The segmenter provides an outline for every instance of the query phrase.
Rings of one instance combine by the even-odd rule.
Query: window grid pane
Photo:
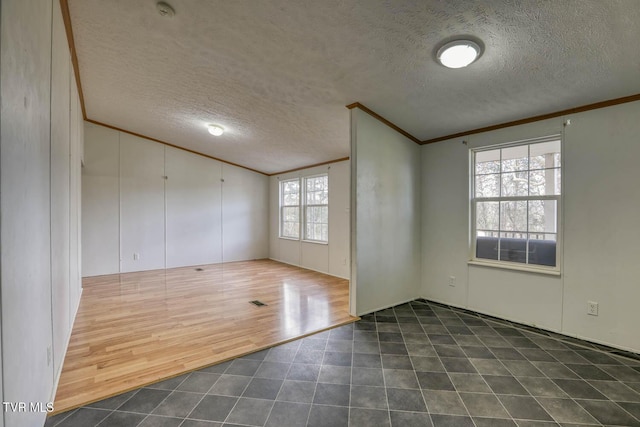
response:
[[[300,201],[300,185],[299,180],[291,180],[287,181],[281,181],[281,196],[282,194],[281,203],[282,206],[298,206]]]
[[[285,206],[281,208],[282,228],[281,233],[282,237],[295,238],[299,238],[300,223],[299,220],[299,206],[293,206],[289,207]]]

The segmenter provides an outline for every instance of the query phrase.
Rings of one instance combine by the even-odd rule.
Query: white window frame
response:
[[[307,204],[307,193],[306,188],[307,180],[325,176],[327,177],[327,192],[329,192],[329,178],[328,173],[321,173],[312,175],[298,177],[296,178],[284,179],[279,181],[279,238],[289,240],[299,241],[318,244],[328,244],[329,229],[330,225],[327,221],[327,240],[317,240],[308,238],[306,229],[307,221],[307,207],[321,207],[326,206],[328,212],[329,206],[329,201],[325,204]],[[283,190],[285,183],[298,181],[299,187],[299,202],[297,206],[298,210],[299,220],[298,237],[295,237],[283,235],[283,223],[284,221],[283,208],[288,207],[296,207],[296,205],[284,205],[284,192]]]
[[[285,239],[296,240],[300,240],[301,232],[302,221],[301,212],[301,206],[302,192],[301,183],[299,178],[295,178],[293,179],[289,179],[283,180],[279,182],[279,237]],[[284,230],[283,224],[284,220],[283,210],[287,207],[297,207],[298,211],[298,236],[287,236],[283,234]],[[283,189],[285,184],[291,182],[295,182],[297,181],[299,185],[298,200],[298,205],[284,205],[284,193]]]
[[[303,177],[301,180],[301,184],[303,189],[303,221],[301,221],[303,233],[302,234],[302,240],[306,242],[319,243],[324,244],[328,244],[328,233],[329,225],[328,214],[329,204],[328,200],[329,186],[329,180],[328,173],[323,173]],[[324,207],[327,206],[327,240],[322,240],[312,239],[307,236],[307,207]],[[307,181],[318,177],[327,177],[327,204],[307,204]]]
[[[470,229],[469,264],[540,273],[555,275],[561,275],[562,243],[563,239],[562,208],[564,193],[564,180],[562,176],[564,168],[564,144],[562,135],[558,134],[548,136],[523,140],[500,144],[471,148],[469,161],[470,181]],[[504,260],[496,260],[477,257],[476,206],[477,202],[531,201],[532,200],[556,200],[556,259],[555,266],[550,266],[517,262]],[[476,177],[475,164],[476,153],[481,152],[520,146],[527,146],[530,155],[530,145],[547,142],[560,141],[560,195],[503,196],[497,197],[476,197],[475,193],[476,189]],[[528,239],[527,241],[526,261],[528,261]],[[501,249],[498,245],[498,254]],[[498,233],[504,232],[498,229]]]

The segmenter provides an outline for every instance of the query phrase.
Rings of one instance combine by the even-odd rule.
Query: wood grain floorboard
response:
[[[319,331],[357,320],[349,314],[349,285],[347,280],[269,260],[249,261],[199,266],[204,271],[195,271],[196,267],[188,267],[85,278],[83,282],[83,293],[67,351],[54,403],[55,414],[130,390]],[[250,300],[259,300],[268,305],[259,308],[251,304]]]

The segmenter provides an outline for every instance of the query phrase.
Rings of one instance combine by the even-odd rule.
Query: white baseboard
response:
[[[303,266],[275,258],[267,258],[270,259],[270,260],[301,268],[317,272],[334,277],[341,278],[341,279],[350,280],[350,278],[341,276],[324,271]]]

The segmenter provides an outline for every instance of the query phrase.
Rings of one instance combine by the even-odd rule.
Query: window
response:
[[[315,242],[328,243],[328,174],[280,181],[280,237],[294,239],[301,239],[301,229],[303,233],[302,239]]]
[[[300,235],[300,183],[299,179],[283,181],[280,184],[280,217],[281,221],[280,232],[281,237],[299,239]]]
[[[304,178],[305,184],[305,232],[304,239],[308,240],[324,242],[328,242],[328,175]]]
[[[472,260],[514,263],[558,269],[558,256],[559,214],[561,199],[561,143],[559,135],[515,144],[472,150],[472,193],[471,202],[472,224]]]

